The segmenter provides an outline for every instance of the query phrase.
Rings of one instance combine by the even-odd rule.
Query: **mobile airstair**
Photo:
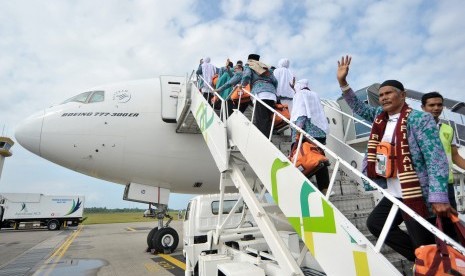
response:
[[[244,114],[236,110],[231,114],[227,114],[226,103],[222,100],[221,109],[215,111],[205,99],[196,86],[196,82],[191,75],[182,85],[177,104],[177,132],[202,134],[219,170],[220,211],[222,208],[222,196],[228,188],[235,187],[242,197],[229,214],[222,216],[219,210],[218,227],[207,240],[212,244],[220,243],[223,235],[231,235],[231,231],[224,228],[224,223],[236,209],[240,202],[244,202],[268,246],[269,250],[258,250],[251,247],[242,247],[232,246],[220,253],[233,257],[232,262],[251,263],[263,270],[266,275],[407,275],[411,269],[411,265],[383,245],[388,231],[393,221],[395,212],[400,208],[424,226],[439,238],[446,241],[464,254],[465,249],[438,230],[403,204],[361,174],[357,168],[361,168],[362,155],[344,141],[343,128],[327,137],[327,145],[322,145],[302,130],[282,117],[290,126],[301,133],[297,148],[301,147],[303,136],[311,140],[322,148],[332,164],[331,169],[330,183],[327,194],[322,194],[311,181],[302,174],[287,157],[290,147],[289,137],[273,136],[273,130],[266,137],[253,125],[254,109],[249,107],[249,111]],[[365,226],[366,217],[373,208],[380,194],[393,202],[393,207],[380,236],[377,240],[370,235]],[[342,123],[342,117],[346,116],[353,120],[357,119],[340,111],[337,105],[331,102],[324,102],[325,108],[333,110],[335,115],[329,119],[333,124]],[[276,222],[289,224],[300,239],[301,246],[290,243],[289,236],[278,229]],[[362,192],[363,182],[377,189],[376,195]],[[195,264],[186,257],[186,275],[193,273]],[[240,237],[246,230],[238,229],[234,235]],[[269,107],[274,113],[273,122],[279,114]],[[313,262],[308,260],[309,254]]]

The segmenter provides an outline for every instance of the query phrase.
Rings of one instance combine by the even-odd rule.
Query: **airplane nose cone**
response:
[[[40,156],[40,144],[41,140],[42,128],[44,117],[45,111],[41,111],[30,116],[23,121],[18,126],[15,131],[15,137],[19,144],[31,152]]]

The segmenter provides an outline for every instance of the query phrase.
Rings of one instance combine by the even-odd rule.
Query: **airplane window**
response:
[[[89,100],[89,103],[101,102],[104,101],[104,91],[95,91],[92,95]]]
[[[76,102],[85,103],[88,97],[92,92],[84,92],[65,101],[62,104],[70,102]]]

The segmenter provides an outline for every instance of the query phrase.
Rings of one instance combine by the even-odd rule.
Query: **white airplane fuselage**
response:
[[[176,123],[162,121],[161,112],[161,88],[159,79],[149,79],[96,87],[86,91],[104,91],[104,100],[99,102],[80,102],[72,101],[50,107],[27,118],[17,129],[15,135],[19,143],[28,150],[50,161],[62,166],[93,177],[124,185],[134,183],[165,188],[177,193],[191,193],[200,194],[217,192],[220,175],[202,136],[198,134],[180,134],[175,131]]]

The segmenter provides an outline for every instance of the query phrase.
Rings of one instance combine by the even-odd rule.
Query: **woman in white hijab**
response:
[[[294,91],[292,87],[295,81],[295,77],[289,68],[290,62],[288,58],[282,58],[278,63],[278,68],[273,71],[274,75],[278,81],[277,94],[278,98],[282,104],[287,104],[290,112],[292,112],[293,103]]]
[[[326,144],[326,136],[329,132],[329,126],[321,102],[320,98],[317,93],[311,90],[308,86],[308,79],[301,79],[296,84],[296,93],[293,100],[294,109],[291,113],[291,121],[304,130],[316,139],[322,144]],[[295,129],[293,131],[292,139],[295,140]]]
[[[203,57],[203,62],[201,65],[201,70],[200,74],[199,73],[199,69],[197,73],[198,75],[202,75],[202,76],[205,81],[202,86],[201,90],[203,93],[208,102],[210,102],[211,97],[213,97],[213,93],[209,86],[212,86],[212,79],[216,72],[216,67],[210,63],[210,57],[205,57],[204,59]]]
[[[329,126],[322,106],[318,94],[315,92],[310,90],[307,79],[302,79],[297,82],[295,86],[296,90],[296,93],[293,99],[293,109],[291,115],[291,121],[322,144],[326,144],[326,136],[329,132]],[[326,194],[326,191],[329,185],[329,174],[327,166],[324,166],[315,173],[316,180],[319,190]],[[296,130],[292,129],[292,141],[296,141]]]

